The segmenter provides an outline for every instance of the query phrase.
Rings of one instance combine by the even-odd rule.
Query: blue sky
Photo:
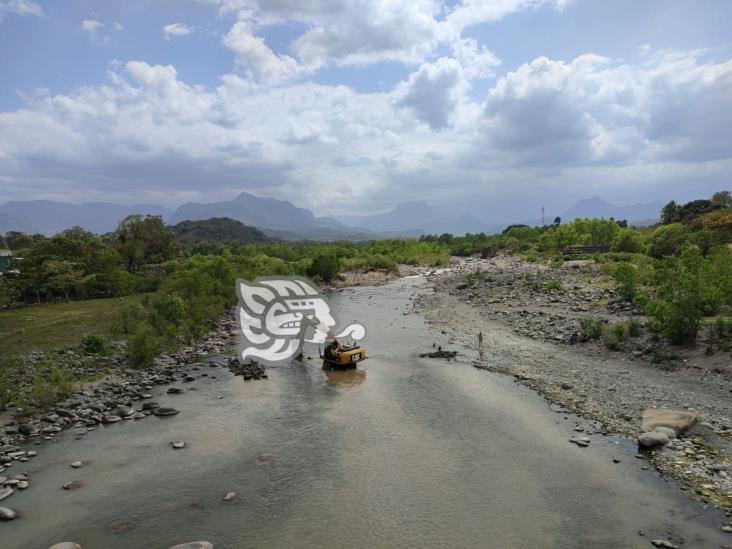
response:
[[[45,198],[83,201],[158,202],[170,206],[186,201],[228,200],[242,190],[289,200],[325,215],[332,207],[342,211],[381,211],[405,200],[422,199],[499,222],[542,204],[559,211],[577,199],[598,194],[620,203],[695,197],[729,186],[732,146],[732,40],[727,23],[732,20],[732,3],[727,1],[475,0],[443,2],[436,0],[254,0],[0,1],[0,200]]]

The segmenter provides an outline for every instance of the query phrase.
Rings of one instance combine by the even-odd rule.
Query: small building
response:
[[[12,254],[11,250],[0,249],[0,274],[7,270],[11,268],[13,257],[12,259]]]

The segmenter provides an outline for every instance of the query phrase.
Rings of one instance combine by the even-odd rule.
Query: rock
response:
[[[5,507],[0,507],[0,521],[9,521],[13,520],[17,517],[17,513],[13,510]]]
[[[16,486],[18,490],[24,490],[28,488],[29,486],[29,482],[26,480],[20,480]]]
[[[73,468],[78,468],[82,467],[83,463],[80,461],[76,461],[72,463],[69,465]]]
[[[586,447],[591,443],[591,439],[589,437],[581,435],[580,435],[572,437],[568,440],[580,447]]]
[[[722,526],[721,525],[721,530],[728,533],[732,533],[732,524],[726,524]]]
[[[195,542],[190,542],[177,545],[171,547],[168,549],[213,549],[213,544],[209,542],[205,541],[197,541]]]
[[[565,382],[561,384],[561,389],[566,390],[571,390],[573,387],[573,385]]]
[[[224,497],[223,500],[224,501],[233,501],[237,496],[236,492],[232,492],[234,491],[230,492],[227,492]]]
[[[116,415],[122,418],[125,418],[133,415],[134,411],[131,407],[120,405],[113,410],[112,414]]]
[[[82,546],[78,544],[71,542],[61,542],[59,543],[52,545],[54,546],[49,547],[49,549],[82,549]]]
[[[162,417],[175,415],[179,413],[179,410],[176,409],[171,407],[159,407],[153,411],[154,415]]]
[[[143,402],[142,409],[143,411],[154,410],[152,409],[158,408],[160,407],[159,403],[158,403],[154,401],[149,401],[144,403]]]
[[[185,391],[181,388],[177,387],[171,387],[166,391],[168,395],[169,394],[181,394]]]
[[[667,444],[670,440],[668,436],[660,432],[654,431],[641,433],[638,437],[638,445],[647,448],[651,448]]]
[[[658,426],[653,429],[653,432],[656,432],[664,434],[670,439],[672,440],[676,438],[677,434],[675,430],[671,428],[667,427]]]
[[[172,443],[171,441],[171,446],[175,449],[180,449],[185,448],[186,444],[185,442],[181,441],[173,441]]]
[[[121,417],[120,417],[116,415],[105,415],[102,419],[102,423],[108,424],[110,423],[114,423],[120,421],[121,421]]]
[[[3,488],[5,489],[0,489],[0,501],[1,501],[11,496],[14,492],[14,490],[10,488]]]
[[[664,427],[673,429],[677,435],[683,433],[698,423],[700,419],[699,415],[693,412],[655,409],[650,409],[643,412],[641,430],[645,432],[652,431],[658,427]]]
[[[656,547],[666,549],[680,549],[679,546],[672,543],[666,540],[662,539],[654,539],[650,542]]]
[[[77,489],[81,487],[81,481],[75,480],[74,481],[70,481],[66,483],[63,485],[63,489],[66,490],[72,491]]]

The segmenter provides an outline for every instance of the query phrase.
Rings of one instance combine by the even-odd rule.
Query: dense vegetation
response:
[[[732,241],[732,198],[728,191],[720,191],[708,200],[697,200],[680,205],[670,201],[661,211],[661,222],[656,227],[644,229],[630,227],[623,221],[596,219],[578,219],[564,225],[559,218],[551,225],[541,227],[509,226],[502,234],[489,236],[483,234],[454,237],[448,234],[423,236],[421,241],[447,244],[454,255],[466,255],[492,250],[503,250],[521,254],[530,261],[542,260],[557,263],[569,258],[567,251],[571,246],[608,246],[611,253],[595,254],[595,260],[606,265],[607,270],[615,279],[622,296],[634,302],[652,318],[651,328],[656,334],[664,336],[673,344],[694,344],[705,317],[720,316],[714,328],[717,339],[726,340],[729,336],[726,321],[732,307],[732,251],[729,246]],[[598,339],[597,326],[586,326],[588,339]],[[612,346],[612,337],[608,335],[608,346]]]

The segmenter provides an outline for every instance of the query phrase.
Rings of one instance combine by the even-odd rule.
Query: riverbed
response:
[[[198,380],[182,385],[183,395],[167,395],[164,387],[156,389],[153,400],[182,410],[177,416],[118,422],[78,436],[72,429],[37,447],[40,455],[11,472],[29,471],[32,487],[2,502],[20,513],[18,520],[0,525],[2,548],[43,548],[60,541],[73,541],[87,548],[164,548],[187,541],[208,540],[218,549],[249,547],[563,547],[651,547],[650,539],[663,538],[692,547],[721,547],[732,542],[732,536],[719,530],[724,515],[687,498],[674,484],[661,479],[626,439],[592,435],[589,447],[583,449],[569,442],[577,427],[591,431],[592,425],[560,410],[506,376],[472,367],[474,351],[455,345],[461,356],[452,361],[416,357],[446,336],[431,330],[413,310],[413,298],[429,289],[422,277],[411,277],[376,287],[351,288],[332,295],[330,303],[344,324],[356,320],[366,325],[369,357],[356,371],[326,373],[316,359],[270,368],[267,381],[245,381],[207,363],[228,357],[212,357],[187,369]],[[76,490],[62,490],[64,482],[80,481]],[[186,448],[173,450],[170,441],[185,440]],[[234,501],[222,501],[227,492],[237,492]],[[77,470],[70,467],[77,459],[85,464]],[[317,358],[317,347],[304,352]]]

